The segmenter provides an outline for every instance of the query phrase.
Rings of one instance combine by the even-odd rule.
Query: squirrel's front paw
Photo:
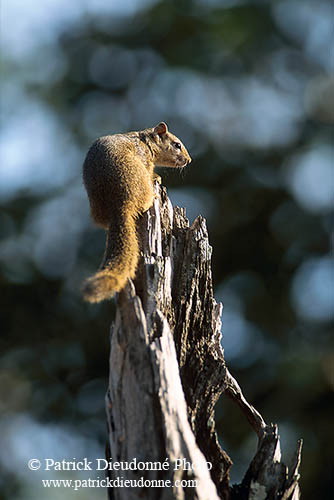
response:
[[[159,175],[155,173],[153,173],[153,182],[157,181],[160,185],[162,184],[162,180],[160,176],[161,175]]]

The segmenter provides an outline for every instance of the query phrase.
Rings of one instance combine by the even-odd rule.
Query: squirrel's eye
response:
[[[177,142],[174,142],[173,145],[175,148],[181,150],[181,143]]]

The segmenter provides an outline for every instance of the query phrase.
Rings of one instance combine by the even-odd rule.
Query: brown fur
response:
[[[186,149],[179,139],[169,132],[166,124],[162,122],[155,127],[136,132],[132,132],[101,137],[94,142],[87,154],[83,167],[83,178],[89,199],[93,221],[107,231],[107,239],[105,253],[99,271],[84,282],[83,289],[84,299],[90,302],[98,302],[110,298],[124,287],[128,279],[135,276],[139,253],[136,226],[136,219],[152,206],[154,197],[153,186],[154,166],[183,167],[190,163],[191,159]]]

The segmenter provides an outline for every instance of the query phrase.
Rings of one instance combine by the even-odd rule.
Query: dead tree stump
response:
[[[298,472],[301,452],[300,442],[290,471],[281,461],[279,436],[276,425],[267,425],[259,413],[246,401],[237,383],[226,367],[221,340],[221,319],[222,305],[217,303],[213,297],[211,273],[211,252],[205,220],[200,215],[190,227],[183,208],[172,207],[165,190],[156,183],[156,199],[153,206],[138,222],[138,232],[142,247],[142,253],[135,282],[130,282],[117,298],[116,318],[111,332],[110,375],[106,400],[109,440],[109,460],[112,466],[108,473],[112,485],[108,490],[109,498],[115,500],[187,499],[209,500],[228,499],[277,500],[299,500]],[[229,480],[230,458],[219,446],[215,430],[214,413],[215,403],[223,392],[237,403],[258,435],[258,449],[241,484],[230,487]]]

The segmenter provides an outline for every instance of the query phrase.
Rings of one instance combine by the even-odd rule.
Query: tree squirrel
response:
[[[123,134],[108,135],[98,138],[89,149],[83,165],[83,179],[90,203],[92,217],[96,224],[104,228],[107,232],[105,253],[99,271],[84,282],[82,290],[84,299],[93,303],[108,299],[124,287],[128,279],[135,276],[139,255],[139,246],[136,227],[136,219],[152,206],[154,198],[153,181],[157,176],[154,172],[154,166],[178,167],[182,169],[192,161],[183,143],[175,136],[169,132],[166,124],[162,122],[155,127]]]

